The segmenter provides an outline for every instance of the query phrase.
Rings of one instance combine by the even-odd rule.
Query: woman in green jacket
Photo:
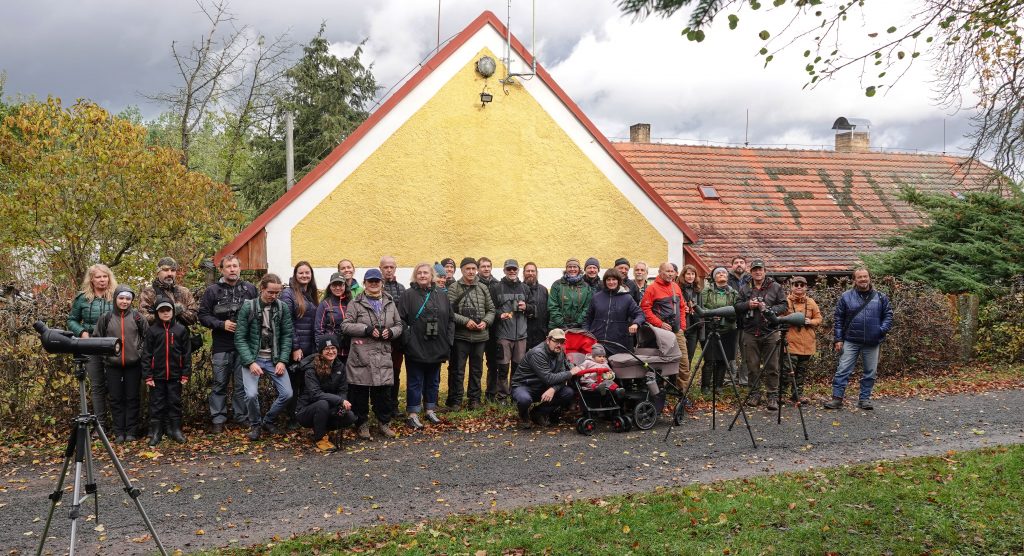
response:
[[[720,318],[717,327],[725,353],[727,361],[722,360],[721,353],[717,345],[706,345],[705,361],[701,373],[701,390],[703,394],[708,395],[712,387],[721,388],[723,384],[726,365],[735,360],[736,337],[737,329],[735,316]],[[718,267],[712,273],[713,281],[705,287],[701,294],[701,301],[704,309],[710,310],[733,305],[737,302],[738,292],[728,285],[728,271],[723,267]],[[706,329],[710,332],[713,323],[708,323]]]
[[[68,321],[67,329],[77,337],[88,338],[94,334],[96,325],[101,315],[113,311],[113,293],[118,284],[114,275],[110,268],[102,264],[94,264],[88,268],[81,286],[81,291],[74,299]],[[100,423],[106,424],[107,402],[107,394],[106,379],[103,367],[102,356],[89,356],[86,368],[89,381],[93,411]]]

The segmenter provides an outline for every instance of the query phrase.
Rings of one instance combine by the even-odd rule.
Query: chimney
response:
[[[831,129],[835,130],[835,151],[844,153],[857,152],[868,152],[870,147],[870,121],[865,119],[840,117],[834,123]]]
[[[650,124],[644,123],[638,123],[630,126],[630,143],[650,143]]]

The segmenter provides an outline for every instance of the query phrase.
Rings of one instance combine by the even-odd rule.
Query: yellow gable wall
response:
[[[484,54],[499,58],[486,49],[465,66],[292,230],[292,263],[306,259],[315,267],[333,267],[340,258],[351,258],[357,267],[377,266],[381,254],[393,254],[404,267],[420,261],[437,261],[444,257],[489,256],[498,268],[506,258],[535,261],[540,267],[562,267],[568,257],[598,257],[605,269],[618,257],[648,261],[653,266],[667,257],[667,241],[592,163],[536,101],[523,88],[513,85],[505,96],[495,76],[503,74],[501,66],[487,83],[494,101],[482,108],[478,97],[485,80],[474,71],[475,60]]]

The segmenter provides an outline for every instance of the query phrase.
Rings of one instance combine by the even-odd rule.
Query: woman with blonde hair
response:
[[[88,338],[94,334],[96,325],[101,315],[113,311],[113,293],[118,284],[116,279],[110,268],[102,264],[94,264],[88,268],[81,285],[81,291],[74,299],[68,321],[67,327],[76,337]],[[89,356],[86,368],[91,387],[91,397],[94,414],[101,423],[106,423],[107,395],[106,379],[101,356]]]

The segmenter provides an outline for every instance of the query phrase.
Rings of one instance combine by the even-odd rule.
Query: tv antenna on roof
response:
[[[503,86],[513,82],[514,77],[532,78],[536,73],[536,62],[537,58],[536,45],[536,0],[532,1],[532,42],[530,54],[531,57],[529,73],[515,73],[511,72],[512,47],[511,46],[511,27],[510,25],[512,0],[508,0],[507,5],[505,56],[503,60],[506,74],[504,78],[500,80]]]

